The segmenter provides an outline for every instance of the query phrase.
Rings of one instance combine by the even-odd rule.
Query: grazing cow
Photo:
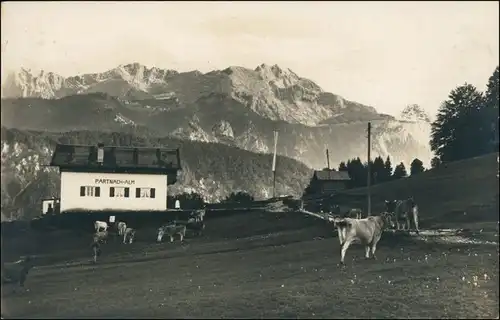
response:
[[[163,226],[158,229],[157,238],[157,242],[161,242],[163,237],[166,233],[170,238],[170,242],[174,242],[174,236],[179,234],[180,238],[181,243],[182,242],[185,236],[186,230],[186,226],[184,225],[169,224]]]
[[[410,218],[412,215],[415,228],[417,234],[419,233],[418,218],[419,213],[417,205],[414,201],[413,196],[405,200],[385,200],[386,209],[388,213],[393,213],[395,217],[397,230],[402,230],[401,226],[405,230],[411,230]]]
[[[24,287],[25,282],[28,274],[30,270],[34,266],[33,262],[33,258],[30,256],[28,256],[23,259],[10,263],[4,263],[2,262],[1,266],[1,270],[2,284],[14,283],[18,283],[20,287]]]
[[[107,241],[108,236],[108,232],[106,231],[97,231],[97,232],[93,234],[93,242],[96,243],[106,243]]]
[[[123,243],[125,244],[128,242],[130,245],[133,242],[135,237],[136,231],[135,229],[128,227],[127,227],[123,233]]]
[[[123,236],[127,228],[127,226],[125,222],[119,221],[121,222],[118,222],[117,226],[118,234],[119,236]]]
[[[356,219],[361,219],[362,217],[362,210],[358,208],[353,208],[348,211],[347,212],[344,216],[345,217]]]
[[[337,220],[334,222],[337,228],[339,237],[340,245],[341,263],[343,266],[346,252],[350,245],[356,240],[361,242],[365,247],[365,257],[367,260],[370,256],[370,250],[373,259],[376,259],[375,253],[377,244],[380,239],[384,229],[394,225],[391,214],[385,213],[379,216],[372,216],[362,219],[345,218]]]
[[[102,221],[95,221],[94,223],[95,231],[97,232],[101,230],[102,228],[105,231],[107,231],[108,227],[108,224],[106,222]]]

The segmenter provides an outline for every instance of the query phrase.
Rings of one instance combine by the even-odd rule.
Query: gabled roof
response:
[[[179,149],[149,148],[109,146],[104,146],[104,160],[102,165],[97,163],[97,146],[81,145],[72,145],[58,144],[55,149],[50,165],[59,167],[62,169],[87,169],[90,171],[94,169],[127,169],[132,171],[139,170],[143,170],[159,172],[175,172],[181,169],[180,162]]]
[[[315,176],[317,180],[325,181],[350,180],[350,178],[346,171],[320,170],[314,172],[314,176]]]

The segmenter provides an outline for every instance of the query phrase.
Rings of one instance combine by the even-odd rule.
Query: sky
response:
[[[341,95],[347,99],[373,106],[380,112],[396,115],[408,104],[418,104],[433,116],[442,102],[453,88],[468,82],[483,90],[499,61],[499,1],[393,2],[313,2],[145,2],[26,2],[1,2],[1,40],[2,80],[6,73],[21,67],[55,72],[63,76],[106,71],[122,64],[137,62],[145,65],[182,71],[198,70],[204,72],[234,66],[254,68],[263,63],[289,68],[302,77],[311,79],[326,91]]]

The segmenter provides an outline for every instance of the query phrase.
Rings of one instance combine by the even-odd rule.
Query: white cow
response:
[[[127,227],[123,233],[123,243],[125,244],[128,242],[130,245],[134,241],[136,230],[132,228],[128,227]]]
[[[98,232],[102,229],[104,230],[102,231],[107,231],[108,227],[108,226],[107,222],[101,221],[95,221],[94,223],[95,231]]]
[[[341,264],[343,265],[346,252],[350,245],[356,240],[365,246],[365,258],[369,259],[371,250],[372,259],[376,259],[375,253],[377,244],[380,239],[384,229],[385,229],[390,225],[394,228],[393,215],[384,212],[381,216],[372,216],[362,219],[343,218],[333,221],[337,228],[340,243],[341,257]]]
[[[123,236],[127,228],[127,226],[125,222],[118,222],[117,226],[118,234],[119,236]]]

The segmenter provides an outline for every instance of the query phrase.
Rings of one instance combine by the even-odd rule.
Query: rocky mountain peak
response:
[[[276,64],[272,65],[264,64],[260,64],[262,65],[257,66],[255,70],[257,72],[265,79],[269,81],[283,79],[288,79],[288,82],[295,82],[300,79],[293,71],[288,68],[282,68]]]
[[[427,114],[423,108],[416,104],[413,104],[406,106],[403,110],[400,115],[400,118],[405,121],[419,122],[421,121],[429,123],[431,122],[429,115]]]
[[[137,62],[131,62],[102,72],[77,75],[65,78],[49,72],[35,73],[30,70],[22,70],[17,77],[6,80],[7,84],[2,83],[2,96],[7,98],[34,97],[53,99],[96,92],[104,92],[112,96],[119,97],[124,101],[149,100],[148,104],[160,104],[174,99],[178,105],[185,107],[195,104],[214,93],[222,93],[241,104],[251,112],[273,121],[282,121],[310,126],[315,126],[331,120],[335,122],[359,119],[359,114],[366,114],[368,120],[376,116],[376,110],[371,107],[348,101],[339,96],[323,91],[319,85],[308,79],[300,77],[288,68],[284,68],[276,64],[261,64],[254,69],[232,66],[225,69],[204,73],[198,71],[182,72],[154,67],[149,67]]]

